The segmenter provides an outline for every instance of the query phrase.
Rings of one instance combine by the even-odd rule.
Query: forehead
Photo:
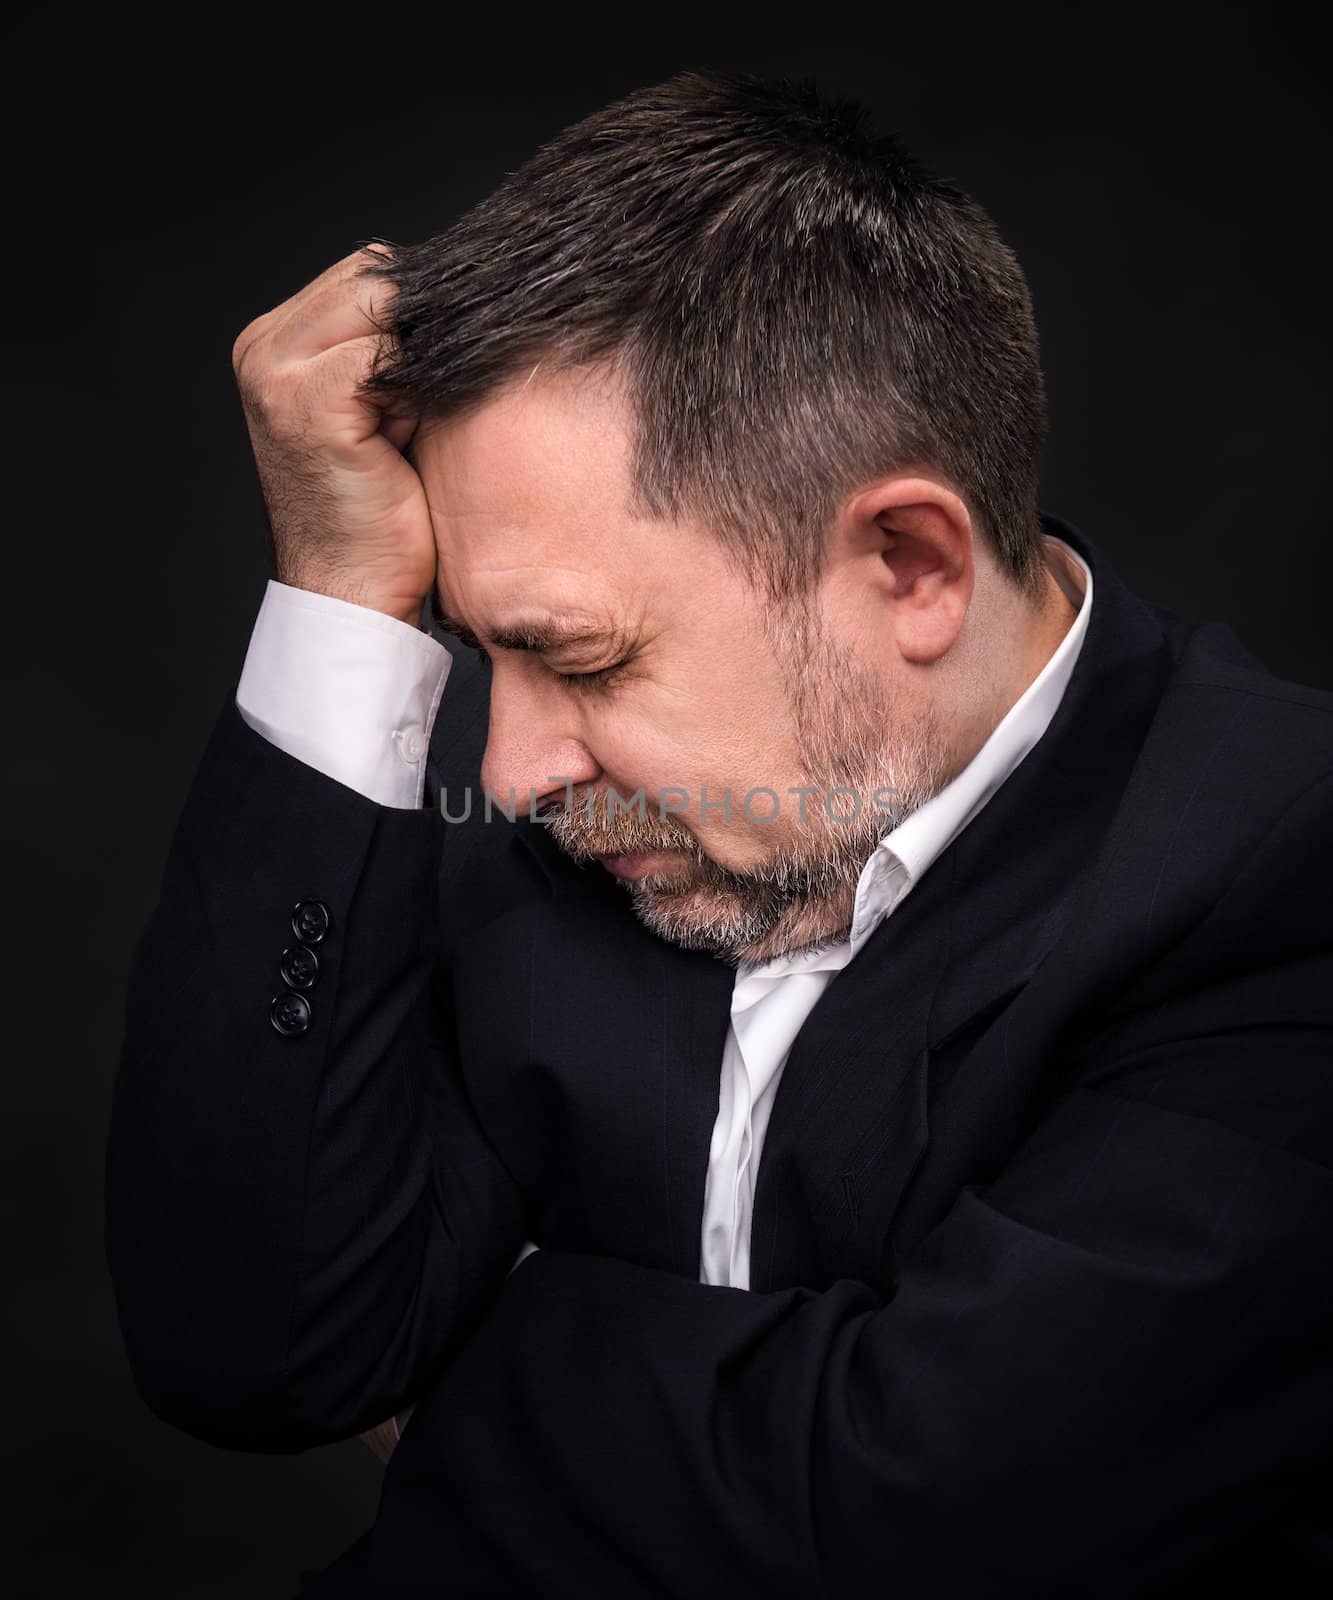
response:
[[[550,531],[570,553],[584,539],[598,539],[610,524],[622,525],[629,520],[631,416],[609,380],[580,373],[545,375],[538,366],[529,376],[512,379],[492,398],[468,416],[425,425],[414,444],[413,457],[423,482],[437,535],[467,547],[505,536],[539,539]]]
[[[501,624],[516,606],[598,614],[674,607],[685,590],[727,582],[717,542],[699,528],[637,517],[631,511],[632,414],[609,376],[587,372],[548,374],[538,370],[516,378],[470,415],[422,427],[411,453],[424,486],[440,557],[440,592],[446,610],[477,625]]]

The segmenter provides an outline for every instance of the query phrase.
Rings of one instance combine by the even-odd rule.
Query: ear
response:
[[[960,496],[943,482],[923,476],[893,474],[861,489],[846,502],[834,526],[829,580],[841,579],[844,591],[839,600],[871,610],[870,624],[878,637],[887,634],[904,661],[928,665],[951,648],[970,603],[974,585],[974,533],[970,512]]]

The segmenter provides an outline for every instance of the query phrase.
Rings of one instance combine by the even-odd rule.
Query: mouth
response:
[[[667,853],[659,850],[649,850],[626,853],[603,855],[596,857],[599,863],[617,878],[632,880],[645,876],[658,858]]]

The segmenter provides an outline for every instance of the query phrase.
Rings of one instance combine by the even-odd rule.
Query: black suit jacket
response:
[[[797,1037],[776,1096],[756,1186],[750,1291],[699,1284],[701,1206],[734,970],[656,939],[602,869],[570,864],[537,823],[482,817],[479,769],[488,718],[485,663],[459,645],[430,749],[431,779],[456,815],[472,786],[470,820],[381,807],[287,755],[246,726],[230,699],[219,716],[171,846],[160,901],[135,953],[109,1144],[106,1239],[127,1350],[146,1404],[177,1427],[226,1447],[290,1452],[346,1438],[417,1402],[386,1476],[376,1524],[306,1592],[572,1596],[1165,1596],[1196,1580],[1218,1593],[1304,1593],[1329,1576],[1333,1414],[1333,695],[1276,679],[1220,624],[1193,626],[1130,593],[1091,538],[1048,515],[1095,574],[1091,624],[1066,694],[1042,740],[824,994]],[[309,899],[329,909],[306,1032],[284,1037],[269,1020],[293,905]],[[525,1237],[542,1247],[506,1276]]]

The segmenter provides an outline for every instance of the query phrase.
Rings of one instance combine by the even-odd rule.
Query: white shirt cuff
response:
[[[377,610],[269,579],[236,690],[236,708],[251,727],[287,753],[382,805],[404,809],[420,808],[423,800],[426,751],[452,661],[451,651],[429,633]]]

